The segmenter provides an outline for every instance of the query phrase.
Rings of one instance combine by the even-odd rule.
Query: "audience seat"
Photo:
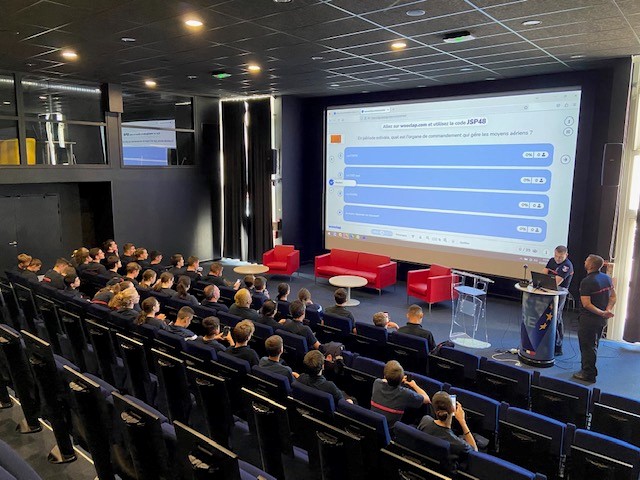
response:
[[[494,452],[496,451],[498,436],[498,426],[500,402],[480,394],[471,391],[452,387],[448,393],[452,395],[457,395],[457,399],[463,407],[466,415],[466,420],[470,430],[481,435],[489,440],[488,450]]]
[[[352,334],[350,342],[350,349],[357,351],[365,356],[379,360],[384,361],[388,358],[386,348],[388,333],[386,328],[375,326],[375,325],[362,322],[355,322],[356,334]]]
[[[365,357],[360,356],[354,359],[351,367],[344,366],[343,373],[340,383],[341,387],[351,395],[357,399],[359,405],[369,408],[371,400],[373,383],[376,379],[383,378],[383,374],[385,363]]]
[[[591,389],[578,383],[540,375],[537,370],[534,374],[531,389],[531,410],[566,423],[571,423],[580,428],[586,428],[588,424],[591,401]]]
[[[480,365],[476,375],[476,391],[493,399],[506,402],[511,406],[528,409],[530,400],[530,390],[532,378],[532,372],[519,367],[488,359],[484,357],[480,360]]]
[[[269,268],[269,275],[283,275],[290,276],[298,270],[300,266],[300,252],[292,245],[276,245],[273,249],[269,250],[263,254],[262,263]]]
[[[411,297],[415,297],[428,303],[430,313],[432,304],[452,299],[452,285],[453,281],[456,276],[452,275],[450,268],[434,264],[426,269],[414,270],[407,272],[407,280],[406,284],[407,292],[407,300]]]
[[[437,355],[431,353],[428,358],[428,375],[439,380],[449,383],[455,387],[473,389],[475,383],[477,370],[480,364],[480,357],[476,355],[458,349],[446,347],[441,347]]]
[[[579,429],[575,432],[567,467],[569,480],[595,479],[600,480],[624,480],[640,478],[640,448],[625,442],[595,432]]]
[[[467,461],[467,467],[464,472],[458,471],[457,479],[462,480],[468,479],[479,480],[546,480],[546,476],[538,473],[534,473],[527,470],[514,464],[498,458],[494,456],[478,452],[470,452]]]
[[[395,332],[388,335],[387,345],[387,358],[398,360],[406,370],[412,371],[423,374],[427,372],[427,360],[429,352],[428,341],[424,338],[412,335]]]
[[[0,439],[0,477],[4,480],[43,480],[24,459],[6,443]]]
[[[594,389],[593,397],[594,398],[590,428],[593,431],[613,437],[640,447],[640,401],[630,398],[601,392],[597,389]]]
[[[396,453],[407,454],[414,458],[419,459],[420,463],[428,468],[438,471],[444,474],[451,474],[456,468],[455,464],[452,460],[449,442],[427,434],[414,427],[401,422],[397,422],[394,427],[394,439],[388,448]]]

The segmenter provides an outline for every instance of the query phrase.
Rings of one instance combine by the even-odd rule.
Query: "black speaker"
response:
[[[623,151],[623,143],[607,143],[604,147],[602,162],[601,183],[602,186],[619,186]]]
[[[108,83],[110,84],[104,84],[101,86],[102,94],[102,98],[103,110],[106,112],[123,113],[123,108],[122,89],[120,85],[114,84]]]

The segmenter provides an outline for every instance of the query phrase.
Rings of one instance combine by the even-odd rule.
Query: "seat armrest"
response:
[[[274,248],[263,253],[263,262],[261,263],[265,264],[268,262],[272,261],[274,257],[274,252],[275,252]]]
[[[430,272],[430,268],[425,268],[427,269],[413,270],[407,272],[407,284],[414,282],[425,281],[429,278]]]
[[[287,255],[287,265],[291,267],[295,267],[296,271],[299,268],[300,264],[300,254],[299,250],[293,250],[292,252]]]
[[[331,253],[327,253],[327,254],[320,255],[315,257],[315,262],[316,266],[321,266],[330,265],[331,263]]]

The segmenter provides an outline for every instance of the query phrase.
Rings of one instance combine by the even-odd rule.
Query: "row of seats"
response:
[[[361,357],[356,357],[352,362],[347,362],[352,365],[346,368],[347,374],[344,378],[346,384],[344,388],[349,391],[353,391],[354,386],[358,384],[358,379],[362,377],[362,373],[366,373],[368,363],[369,367],[373,366],[379,370],[374,375],[370,375],[374,378],[379,378],[382,374],[383,363]],[[440,389],[447,387],[441,384],[439,385],[431,380],[427,379],[423,382],[427,383],[431,382],[430,388],[425,389],[431,394]],[[370,397],[370,389],[367,394],[366,387],[363,393],[360,394],[363,404],[367,404]],[[468,409],[469,398],[461,399]],[[458,394],[464,397],[465,393],[459,390]],[[473,396],[473,392],[468,392],[467,397]],[[452,350],[456,354],[462,354],[463,352]],[[353,376],[349,369],[352,369],[355,374]],[[224,359],[224,353],[220,356]],[[498,416],[494,414],[494,418]],[[347,356],[348,360],[351,357]],[[452,392],[457,389],[452,389]]]

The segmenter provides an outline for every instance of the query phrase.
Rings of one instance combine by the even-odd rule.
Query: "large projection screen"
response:
[[[326,248],[340,248],[388,255],[395,259],[424,264],[437,264],[504,277],[522,277],[523,263],[539,270],[552,255],[555,246],[567,244],[571,205],[581,93],[579,86],[562,89],[396,103],[333,107],[326,109],[324,235]]]

